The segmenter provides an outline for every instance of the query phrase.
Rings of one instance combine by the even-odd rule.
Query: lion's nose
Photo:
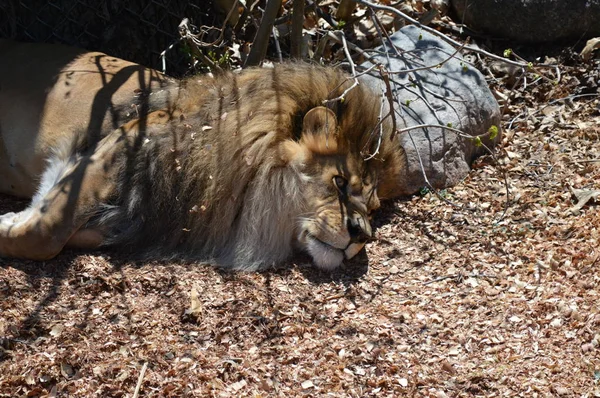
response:
[[[352,243],[363,243],[367,241],[372,235],[371,227],[367,220],[363,217],[359,215],[354,215],[353,217],[349,217],[347,221],[347,227],[350,237]]]

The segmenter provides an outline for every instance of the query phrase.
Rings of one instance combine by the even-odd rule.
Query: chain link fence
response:
[[[160,54],[179,38],[178,27],[183,18],[189,18],[194,24],[216,26],[222,23],[222,17],[215,16],[211,0],[187,0],[0,0],[0,37],[32,42],[60,43],[102,52],[160,70],[162,66]],[[188,71],[189,58],[176,47],[167,53],[168,74],[179,76]]]

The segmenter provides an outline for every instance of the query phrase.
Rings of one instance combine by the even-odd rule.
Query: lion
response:
[[[381,120],[381,98],[362,83],[348,91],[353,79],[337,68],[295,63],[176,80],[148,68],[104,54],[57,45],[22,43],[3,40],[0,45],[0,193],[32,199],[25,211],[0,215],[0,256],[40,260],[52,259],[65,248],[91,250],[108,247],[145,257],[181,257],[210,262],[233,270],[261,270],[286,261],[297,250],[308,253],[317,267],[330,271],[357,254],[373,235],[370,218],[382,200],[397,196],[405,160],[403,150],[394,142],[388,122]]]

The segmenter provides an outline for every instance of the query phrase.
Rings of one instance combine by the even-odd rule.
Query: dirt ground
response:
[[[132,397],[139,381],[139,396],[294,397],[409,397],[600,397],[600,263],[600,210],[594,203],[600,179],[600,102],[597,95],[565,98],[575,94],[597,93],[598,64],[569,63],[560,58],[562,75],[558,85],[543,79],[518,85],[511,95],[508,75],[488,76],[494,91],[512,100],[504,115],[504,140],[496,152],[499,165],[490,156],[478,160],[471,175],[460,185],[441,192],[443,201],[431,192],[386,204],[375,221],[377,239],[359,256],[332,274],[317,271],[301,256],[280,269],[262,273],[226,273],[201,264],[132,263],[112,251],[90,254],[68,251],[45,263],[0,259],[0,396]],[[22,208],[24,203],[0,197],[0,212]],[[578,210],[576,194],[591,199]]]

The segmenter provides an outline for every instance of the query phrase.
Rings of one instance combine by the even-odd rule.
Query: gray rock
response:
[[[422,172],[434,187],[443,188],[455,185],[465,178],[475,157],[487,152],[482,146],[477,146],[470,137],[486,133],[492,125],[498,126],[498,135],[493,141],[482,139],[483,143],[491,148],[500,140],[500,109],[482,74],[472,66],[465,63],[459,58],[448,59],[456,50],[439,38],[410,25],[395,33],[391,38],[396,47],[402,52],[398,56],[388,45],[387,50],[389,57],[377,54],[376,59],[391,71],[399,71],[430,66],[434,67],[402,74],[391,75],[392,87],[396,97],[394,107],[398,128],[425,124],[448,126],[461,130],[468,138],[462,137],[446,129],[435,127],[420,128],[399,134],[396,138],[407,154],[407,173],[400,183],[402,194],[413,194],[427,185]],[[385,85],[374,72],[367,79],[368,84],[379,90],[384,90]],[[375,50],[385,52],[383,45]],[[369,67],[371,63],[367,62],[360,66]],[[445,61],[439,68],[435,66]]]
[[[462,22],[473,29],[489,33],[494,36],[507,38],[523,42],[536,43],[549,42],[562,39],[579,39],[600,35],[600,0],[452,0],[452,6],[455,12],[455,18],[457,22]]]

